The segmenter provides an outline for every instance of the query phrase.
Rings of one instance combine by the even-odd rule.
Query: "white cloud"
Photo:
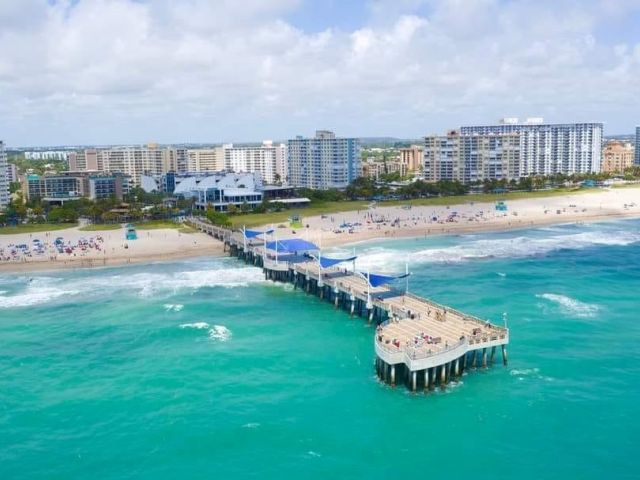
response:
[[[371,3],[368,25],[351,32],[332,29],[310,35],[286,21],[287,14],[305,4],[299,0],[189,0],[183,1],[81,0],[75,5],[68,1],[26,0],[0,0],[0,136],[10,144],[145,142],[150,141],[224,141],[278,138],[311,133],[316,127],[333,128],[341,134],[413,137],[477,121],[490,122],[502,115],[545,115],[552,120],[607,120],[610,131],[628,131],[640,120],[632,116],[638,109],[637,79],[640,74],[640,38],[617,40],[602,34],[602,27],[638,10],[637,0],[586,0],[579,2],[556,0],[378,0]]]

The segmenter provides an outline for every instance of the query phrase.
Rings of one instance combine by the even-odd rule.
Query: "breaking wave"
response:
[[[554,234],[544,236],[538,235],[492,238],[484,237],[480,238],[458,237],[460,242],[455,245],[427,248],[410,252],[403,252],[386,246],[369,248],[361,252],[358,261],[359,266],[383,270],[397,267],[399,261],[409,254],[412,263],[456,263],[483,259],[498,258],[519,258],[541,256],[558,250],[578,250],[598,246],[624,246],[640,242],[640,232],[606,227],[599,230],[593,230],[577,233],[569,233],[565,230],[553,232],[544,232]]]
[[[265,281],[260,269],[243,267],[235,268],[214,268],[169,272],[120,273],[115,274],[99,271],[80,278],[38,277],[13,280],[21,289],[10,294],[0,292],[0,308],[14,308],[46,304],[58,299],[82,296],[87,298],[114,293],[134,294],[148,299],[164,294],[174,294],[181,291],[215,287],[228,288],[241,287]],[[179,312],[183,305],[165,304],[164,308],[168,311]]]
[[[185,329],[189,328],[194,329],[205,329],[209,328],[209,324],[205,322],[197,322],[193,323],[188,323],[182,324],[179,326],[181,329]]]
[[[567,296],[558,294],[549,293],[545,293],[540,295],[536,295],[537,298],[541,298],[557,304],[564,313],[574,316],[584,318],[590,318],[596,316],[600,308],[598,305],[585,303]]]
[[[232,332],[224,326],[218,325],[214,325],[209,331],[209,338],[213,340],[221,341],[225,341],[229,340],[232,336]]]
[[[165,304],[162,306],[166,309],[164,310],[168,312],[174,311],[172,312],[180,312],[184,307],[184,305],[180,304]]]

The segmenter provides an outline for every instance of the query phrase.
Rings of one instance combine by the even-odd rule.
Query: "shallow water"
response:
[[[410,290],[499,323],[506,311],[511,334],[510,365],[472,373],[446,391],[424,396],[378,384],[373,369],[373,331],[360,319],[350,319],[347,314],[287,286],[265,282],[260,271],[229,259],[210,259],[99,270],[0,276],[0,478],[327,478],[385,478],[414,475],[442,478],[603,478],[637,478],[640,388],[640,301],[640,224],[639,220],[476,235],[377,242],[358,246],[359,266],[388,271],[403,271],[406,257],[411,259]]]

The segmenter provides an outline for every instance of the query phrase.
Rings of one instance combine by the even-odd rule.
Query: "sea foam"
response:
[[[213,340],[221,341],[225,341],[230,340],[231,336],[232,336],[232,332],[224,326],[218,325],[214,325],[209,331],[209,338]]]
[[[585,303],[573,298],[564,295],[551,293],[544,293],[540,295],[536,295],[536,297],[544,299],[557,304],[563,312],[571,316],[586,318],[590,318],[596,316],[600,308],[598,305]]]
[[[205,322],[196,322],[192,323],[188,323],[182,324],[179,326],[181,329],[185,329],[189,328],[194,329],[205,329],[209,328],[209,324]]]
[[[468,261],[495,258],[520,258],[540,256],[559,250],[578,250],[598,246],[624,246],[640,242],[640,232],[619,229],[600,225],[600,229],[576,233],[565,230],[546,232],[550,235],[511,236],[506,238],[479,238],[459,237],[460,243],[449,246],[424,248],[419,250],[410,252],[409,256],[413,264],[440,263],[456,263]],[[392,271],[397,268],[399,260],[407,256],[407,252],[385,246],[378,246],[361,251],[357,262],[361,268],[374,268],[380,271]]]
[[[12,294],[0,293],[0,308],[15,308],[45,304],[64,298],[78,297],[87,298],[116,293],[133,294],[143,298],[152,298],[164,295],[170,295],[184,291],[218,287],[225,288],[241,287],[265,281],[260,269],[243,267],[229,268],[218,268],[214,266],[209,269],[186,270],[164,273],[151,272],[107,274],[106,272],[81,278],[65,278],[40,276],[29,278],[19,285],[21,289]],[[167,311],[179,312],[183,305],[165,304],[164,306]]]

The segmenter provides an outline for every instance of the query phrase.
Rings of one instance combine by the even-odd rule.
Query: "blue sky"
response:
[[[211,143],[284,139],[326,127],[341,135],[415,138],[472,123],[492,123],[505,116],[543,116],[549,121],[603,121],[608,134],[631,132],[640,121],[640,0],[243,0],[0,0],[0,138],[12,146],[26,145],[201,142]]]

